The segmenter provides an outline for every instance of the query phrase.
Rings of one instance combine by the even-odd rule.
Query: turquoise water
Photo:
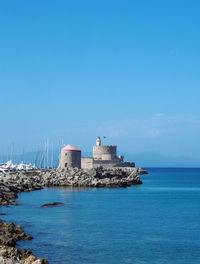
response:
[[[144,264],[149,263],[168,264],[172,263],[181,264],[200,264],[200,169],[148,169],[150,174],[141,176],[144,185],[133,186],[128,188],[116,189],[76,189],[64,188],[46,189],[29,193],[21,193],[17,201],[25,204],[21,206],[13,206],[9,208],[1,208],[0,210],[8,214],[2,218],[8,221],[12,221],[23,226],[26,232],[34,236],[33,241],[21,241],[17,246],[33,250],[35,255],[47,258],[50,263],[69,264],[104,264],[129,263]],[[64,202],[63,206],[51,208],[41,208],[41,204],[55,202]]]

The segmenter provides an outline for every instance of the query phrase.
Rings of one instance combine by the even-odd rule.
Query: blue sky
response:
[[[0,2],[0,94],[1,98],[0,109],[1,115],[0,152],[6,152],[13,142],[17,153],[24,149],[28,151],[35,149],[47,138],[57,144],[62,137],[65,144],[70,143],[76,145],[86,152],[90,150],[97,136],[107,136],[104,144],[118,144],[120,153],[134,154],[146,152],[151,153],[158,153],[167,157],[176,157],[183,156],[200,162],[200,109],[199,105],[200,91],[200,32],[199,1],[146,1],[90,1],[44,0],[24,1],[9,0]]]

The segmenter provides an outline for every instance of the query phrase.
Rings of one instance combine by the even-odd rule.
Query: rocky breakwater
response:
[[[62,186],[83,187],[110,188],[125,187],[137,184],[141,184],[140,175],[143,174],[147,174],[147,171],[137,168],[123,168],[117,167],[106,169],[100,168],[88,170],[70,169],[57,169],[49,171],[41,171],[39,174],[41,179],[41,183],[43,187]]]
[[[35,190],[38,190],[42,188],[41,182],[41,178],[39,176],[39,172],[33,172],[29,174],[30,173],[14,172],[16,173],[6,174],[1,173],[0,176],[0,205],[6,206],[9,205],[19,205],[13,200],[17,198],[18,198],[17,193],[23,192],[27,192]]]
[[[81,187],[112,188],[121,187],[125,187],[137,184],[141,184],[140,175],[143,174],[147,174],[148,172],[142,169],[138,168],[123,168],[119,167],[104,169],[100,167],[100,168],[88,170],[75,169],[60,169],[46,170],[30,172],[18,172],[10,174],[0,174],[0,205],[6,206],[9,205],[20,205],[13,200],[18,197],[17,193],[23,192],[27,192],[41,189],[45,187],[59,187],[64,186]]]
[[[140,175],[143,174],[147,174],[148,172],[142,169],[136,168],[123,168],[118,167],[106,169],[100,168],[88,170],[72,169],[58,169],[29,172],[17,172],[10,174],[0,174],[0,206],[16,205],[20,205],[14,201],[17,197],[17,193],[23,192],[27,192],[41,189],[45,187],[57,187],[66,186],[79,187],[112,188],[126,187],[137,184],[141,184]],[[8,224],[4,223],[0,219],[0,263],[9,264],[15,263],[26,264],[44,264],[49,263],[43,259],[36,259],[31,252],[24,249],[20,250],[15,247],[17,241],[21,239],[32,239],[32,237],[26,235],[20,226],[16,226],[12,223]]]
[[[105,169],[100,167],[100,168],[88,170],[83,170],[75,168],[58,169],[37,171],[31,172],[18,172],[10,174],[0,174],[0,205],[18,205],[14,199],[18,198],[17,193],[23,192],[27,192],[41,189],[45,187],[63,186],[84,187],[101,187],[105,188],[118,187],[125,187],[137,184],[141,184],[140,175],[143,174],[147,174],[148,172],[142,169],[138,168],[133,168],[129,167],[125,168],[117,167]]]

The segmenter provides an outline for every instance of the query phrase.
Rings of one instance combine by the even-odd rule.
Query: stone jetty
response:
[[[137,184],[142,184],[140,177],[141,174],[147,174],[148,172],[142,169],[128,167],[124,168],[118,167],[108,168],[106,169],[101,167],[96,169],[84,170],[76,168],[71,168],[47,170],[27,172],[18,172],[7,174],[0,174],[0,206],[20,205],[14,201],[18,197],[17,194],[21,192],[28,192],[41,189],[47,187],[61,187],[63,186],[80,187],[109,188],[115,188],[126,187]],[[15,246],[17,241],[21,239],[32,239],[32,237],[25,234],[25,233],[20,226],[15,226],[14,223],[4,223],[0,219],[0,264],[12,264],[16,263],[25,264],[47,264],[48,262],[43,259],[36,259],[31,251],[28,251],[24,249],[17,249]]]

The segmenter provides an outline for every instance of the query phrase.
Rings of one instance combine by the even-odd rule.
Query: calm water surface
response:
[[[55,263],[64,264],[105,264],[127,263],[144,264],[149,263],[168,264],[172,263],[181,264],[200,264],[200,169],[149,169],[149,175],[142,175],[143,185],[120,189],[79,189],[62,188],[48,189],[20,194],[17,202],[23,202],[23,206],[4,208],[0,209],[9,215],[1,217],[7,221],[12,221],[21,225],[27,233],[34,236],[33,241],[21,241],[17,246],[33,250],[35,255],[47,258],[51,264]],[[63,206],[51,208],[41,208],[42,203],[63,202]]]

